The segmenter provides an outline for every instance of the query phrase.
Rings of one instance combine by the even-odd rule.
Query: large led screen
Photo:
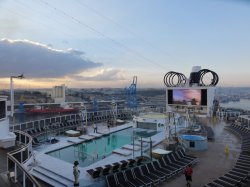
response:
[[[0,101],[0,119],[2,119],[6,117],[6,105],[5,101]]]
[[[199,89],[174,89],[173,92],[173,104],[186,105],[201,105],[201,90]]]

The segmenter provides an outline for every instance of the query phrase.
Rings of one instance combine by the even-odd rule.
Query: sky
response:
[[[15,81],[15,87],[24,88],[47,88],[57,85],[64,84],[72,88],[128,87],[132,82],[133,76],[138,76],[137,86],[143,88],[165,88],[163,80],[165,74],[170,71],[182,72],[188,79],[192,67],[197,65],[205,69],[210,69],[216,72],[220,78],[218,86],[250,86],[250,0],[244,0],[144,0],[48,0],[0,0],[0,88],[8,87],[9,77],[24,74],[25,79]],[[207,80],[212,79],[208,75]]]

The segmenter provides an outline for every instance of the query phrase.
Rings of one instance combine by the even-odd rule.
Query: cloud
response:
[[[126,80],[124,75],[124,71],[123,70],[115,69],[103,69],[97,73],[93,76],[87,76],[79,75],[75,75],[75,76],[71,78],[73,78],[79,81],[110,81],[117,80],[115,81],[122,80]]]
[[[16,40],[2,39],[0,42],[0,60],[1,64],[0,73],[0,77],[9,77],[12,75],[18,75],[23,73],[27,78],[61,78],[67,76],[69,77],[87,70],[101,66],[103,64],[94,62],[83,57],[84,52],[73,49],[65,50],[67,51],[55,49],[47,45],[45,45],[26,40]]]

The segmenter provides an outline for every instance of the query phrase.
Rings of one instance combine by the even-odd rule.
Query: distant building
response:
[[[60,85],[62,86],[55,86],[52,88],[52,92],[51,96],[55,103],[65,103],[65,89],[66,89],[65,85]]]

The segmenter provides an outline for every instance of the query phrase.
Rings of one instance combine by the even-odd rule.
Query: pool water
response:
[[[180,137],[185,140],[193,140],[191,141],[200,140],[206,140],[206,138],[201,136],[195,135],[181,135]]]
[[[80,166],[83,167],[87,166],[97,161],[102,159],[111,154],[113,150],[121,147],[127,144],[131,144],[133,141],[133,128],[129,128],[111,134],[88,142],[84,142],[79,144],[63,148],[62,149],[46,153],[49,155],[58,158],[67,162],[72,163],[76,160],[78,160]],[[139,137],[135,135],[135,140],[139,138]]]

